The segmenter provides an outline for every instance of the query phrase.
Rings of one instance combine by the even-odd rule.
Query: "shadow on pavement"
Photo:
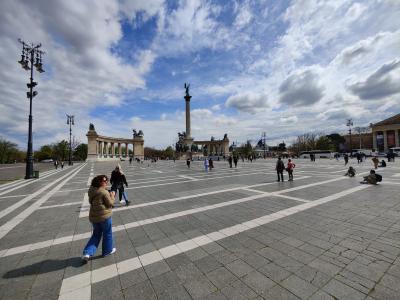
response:
[[[4,274],[3,278],[7,279],[8,278],[14,278],[38,274],[42,274],[60,270],[67,267],[71,267],[78,268],[84,265],[84,263],[80,257],[73,257],[75,258],[70,258],[62,260],[57,260],[49,259],[30,265],[10,271]],[[91,261],[97,259],[102,258],[102,255],[91,257]]]

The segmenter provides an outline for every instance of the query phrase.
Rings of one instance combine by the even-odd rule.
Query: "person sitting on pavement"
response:
[[[378,167],[386,167],[386,163],[385,160],[382,160],[380,164],[379,163]]]
[[[371,170],[369,175],[362,178],[364,180],[359,183],[366,184],[370,184],[377,185],[378,182],[382,181],[382,176],[376,173],[375,170]]]
[[[348,170],[345,174],[345,176],[354,177],[356,173],[356,171],[351,165]]]

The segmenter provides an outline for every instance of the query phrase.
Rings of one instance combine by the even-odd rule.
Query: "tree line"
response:
[[[65,161],[69,159],[69,141],[63,140],[58,142],[46,145],[41,146],[38,151],[34,151],[34,160],[38,162],[49,159],[57,160],[61,161]],[[26,151],[19,150],[17,144],[0,137],[0,164],[19,162],[24,162],[26,159]],[[72,146],[72,160],[86,160],[87,156],[87,144],[81,143],[74,143]]]

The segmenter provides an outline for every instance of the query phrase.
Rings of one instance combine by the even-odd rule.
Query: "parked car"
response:
[[[46,159],[41,161],[43,163],[52,163],[53,161],[53,159]]]

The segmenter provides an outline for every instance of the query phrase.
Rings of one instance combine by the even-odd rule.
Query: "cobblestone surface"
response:
[[[117,252],[113,255],[103,258],[99,254],[83,266],[80,256],[91,232],[86,194],[90,180],[94,175],[111,173],[117,162],[91,162],[42,173],[39,180],[21,181],[0,185],[0,299],[308,299],[400,299],[400,163],[389,163],[387,168],[377,170],[384,177],[383,182],[376,186],[358,184],[363,174],[367,174],[373,165],[368,161],[361,164],[350,162],[357,170],[357,178],[348,178],[343,176],[347,168],[342,161],[328,160],[296,160],[295,181],[276,182],[275,161],[270,159],[239,163],[238,168],[229,168],[227,162],[214,162],[215,169],[205,174],[201,162],[194,161],[189,170],[184,161],[162,161],[143,164],[120,162],[130,184],[126,190],[131,203],[128,207],[116,203],[113,214],[113,231]]]

